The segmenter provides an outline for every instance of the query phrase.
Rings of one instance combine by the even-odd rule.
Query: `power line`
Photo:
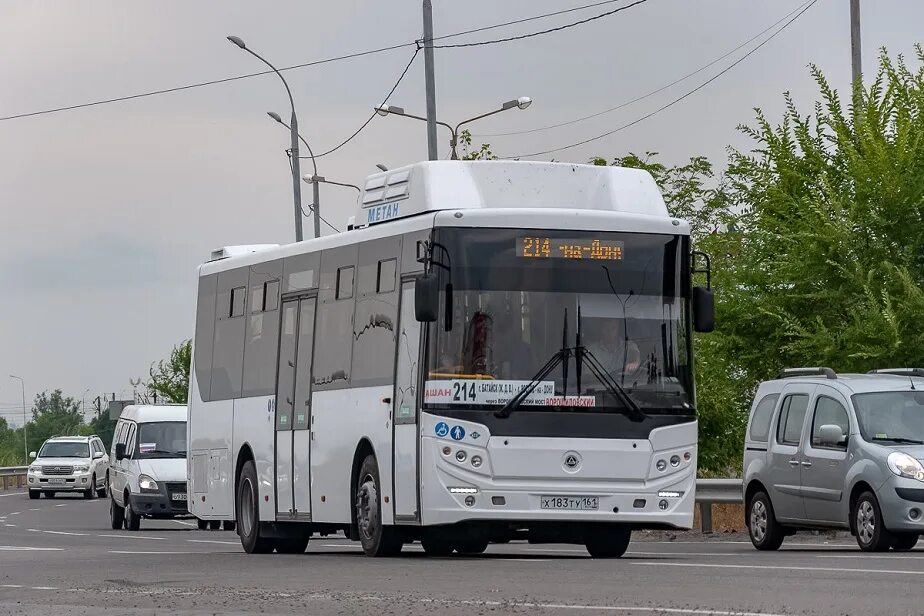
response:
[[[0,117],[0,121],[13,120],[121,102],[231,82],[271,74],[271,69],[219,79],[197,82],[180,86],[154,90],[128,95],[45,109]],[[402,48],[421,45],[416,40],[376,48],[278,68],[280,72],[289,71],[386,52]],[[441,40],[508,26],[593,7],[613,2],[619,0],[607,0],[605,1],[556,12],[444,35],[433,40]],[[543,33],[535,33],[527,36],[536,36]],[[565,27],[572,27],[574,23]],[[489,42],[477,44],[489,44]]]
[[[631,122],[604,133],[575,143],[539,152],[506,157],[515,159],[539,156],[571,149],[604,138],[640,123],[684,100],[716,80],[720,77],[745,60],[772,40],[809,9],[819,0],[812,0],[809,4],[803,8],[774,33],[746,54],[724,69],[706,81],[689,91],[659,108]]]
[[[804,3],[740,45],[691,72],[663,86],[615,106],[602,111],[571,120],[537,128],[497,133],[481,133],[472,135],[476,137],[499,137],[535,133],[571,125],[616,111],[655,95],[680,83],[722,61],[741,49],[749,45],[783,22],[808,4],[811,0]]]
[[[346,139],[336,146],[314,157],[317,158],[323,157],[337,151],[348,143],[360,133],[378,114],[374,111],[364,123]],[[396,90],[406,75],[413,64],[421,48],[419,46],[412,55],[408,63],[393,86],[386,95],[379,107],[385,105],[389,99]]]
[[[649,0],[637,0],[631,4],[608,11],[585,19],[540,31],[498,39],[468,43],[464,43],[441,45],[435,45],[432,47],[436,49],[451,48],[463,48],[490,45],[526,39],[560,31],[595,21],[632,8],[639,5],[643,4]]]
[[[569,13],[624,1],[622,0],[603,0],[603,1],[571,8],[549,13],[492,25],[435,37],[432,40],[434,41],[457,37],[490,30],[529,22],[545,18]]]

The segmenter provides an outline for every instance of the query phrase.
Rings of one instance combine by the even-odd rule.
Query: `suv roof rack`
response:
[[[837,379],[837,374],[831,368],[825,367],[803,367],[801,368],[786,368],[781,370],[776,378],[780,379],[793,377],[814,376],[824,376],[828,379]]]
[[[880,374],[902,376],[911,376],[924,377],[924,368],[912,368],[891,368],[871,370],[867,374]]]

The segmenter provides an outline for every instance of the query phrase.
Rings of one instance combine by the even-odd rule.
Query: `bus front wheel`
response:
[[[258,481],[254,462],[250,460],[244,464],[240,477],[237,490],[237,523],[242,545],[247,553],[271,553],[275,546],[274,541],[260,534],[259,504]]]
[[[379,474],[376,458],[370,455],[365,458],[361,466],[355,491],[355,515],[361,544],[366,555],[379,557],[397,555],[402,549],[403,541],[399,532],[394,526],[386,526],[382,524],[381,492]]]

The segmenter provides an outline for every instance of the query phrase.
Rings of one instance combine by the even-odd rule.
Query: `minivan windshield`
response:
[[[852,397],[858,420],[860,432],[864,440],[872,442],[905,444],[924,442],[924,391],[891,391],[856,394]]]
[[[140,423],[136,449],[134,459],[171,458],[185,458],[187,446],[186,422],[176,421],[178,422],[154,422]]]
[[[55,441],[57,442],[46,442],[43,446],[38,454],[39,458],[89,458],[89,447],[87,443],[81,442]]]

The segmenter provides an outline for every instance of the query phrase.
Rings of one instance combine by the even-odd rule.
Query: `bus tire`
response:
[[[209,522],[208,520],[198,519],[197,517],[197,526],[198,530],[207,530],[209,527]]]
[[[235,521],[233,520],[223,520],[222,523],[222,530],[227,531],[234,531],[236,526]]]
[[[489,545],[489,540],[485,539],[476,539],[468,538],[455,542],[454,548],[456,552],[461,555],[475,555],[484,553]]]
[[[616,525],[593,526],[585,535],[585,547],[592,558],[621,558],[627,550],[631,537],[631,527],[622,524]]]
[[[379,475],[376,459],[373,455],[368,455],[361,465],[357,483],[354,494],[355,514],[359,536],[364,552],[368,556],[381,557],[394,556],[400,553],[403,546],[403,541],[398,529],[393,526],[382,525],[381,506],[381,493]]]
[[[221,521],[219,520],[210,520],[209,523],[209,529],[212,530],[219,530],[221,526]]]
[[[309,543],[309,537],[296,537],[298,538],[276,539],[275,542],[275,548],[277,553],[282,554],[299,554],[304,553]]]
[[[274,541],[261,535],[260,531],[258,482],[254,461],[248,460],[243,466],[236,492],[237,498],[236,519],[243,548],[249,554],[263,554],[272,552],[275,546]]]
[[[453,551],[453,544],[447,538],[438,536],[428,536],[421,539],[421,544],[426,555],[436,557],[446,557],[451,555]]]

